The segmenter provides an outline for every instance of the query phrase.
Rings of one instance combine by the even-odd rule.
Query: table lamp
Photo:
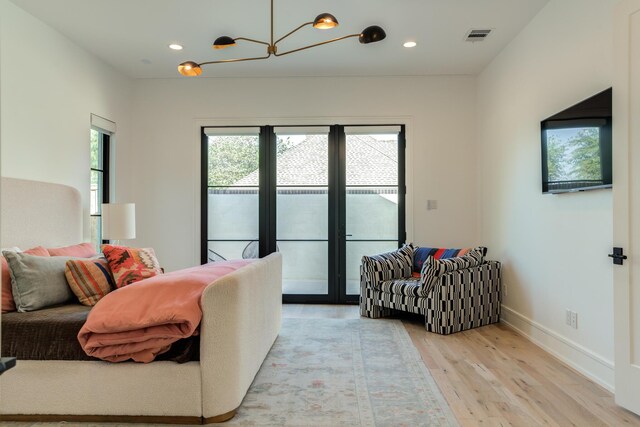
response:
[[[102,238],[108,240],[114,240],[117,242],[121,240],[136,239],[135,224],[135,203],[107,203],[102,205]]]

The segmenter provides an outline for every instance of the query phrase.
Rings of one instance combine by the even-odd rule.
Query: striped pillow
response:
[[[361,261],[363,272],[368,281],[379,280],[379,281],[390,280],[396,278],[400,278],[409,277],[411,273],[411,263],[413,258],[414,246],[410,243],[404,245],[399,249],[395,251],[371,256],[363,256]]]
[[[425,293],[428,293],[443,274],[458,270],[469,268],[482,264],[484,260],[484,252],[487,248],[477,247],[467,252],[464,256],[446,259],[436,259],[432,256],[429,256],[423,265],[421,273],[421,279]]]
[[[115,288],[115,284],[107,260],[102,256],[97,258],[87,259],[70,260],[66,262],[65,275],[68,283],[72,291],[78,298],[81,304],[88,306],[93,306],[102,298]]]

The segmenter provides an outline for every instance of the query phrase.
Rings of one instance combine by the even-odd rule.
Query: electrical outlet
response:
[[[502,285],[502,297],[506,297],[508,293],[508,288],[507,284],[503,282]]]
[[[434,210],[438,209],[438,205],[437,200],[427,200],[427,210]]]
[[[566,325],[571,326],[572,326],[572,311],[568,309],[565,309],[565,321]]]
[[[579,328],[578,327],[577,323],[578,321],[578,314],[575,312],[571,312],[571,327],[575,329]]]

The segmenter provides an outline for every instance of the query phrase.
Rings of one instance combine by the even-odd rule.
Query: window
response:
[[[102,203],[108,203],[109,199],[109,151],[110,135],[99,129],[91,129],[90,134],[90,165],[91,169],[90,174],[90,217],[91,241],[98,250],[103,241],[101,226],[101,207]]]

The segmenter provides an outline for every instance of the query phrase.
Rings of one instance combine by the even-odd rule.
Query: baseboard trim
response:
[[[614,393],[614,363],[608,360],[579,344],[565,337],[516,311],[502,304],[501,322],[513,329],[538,346],[609,391]]]

